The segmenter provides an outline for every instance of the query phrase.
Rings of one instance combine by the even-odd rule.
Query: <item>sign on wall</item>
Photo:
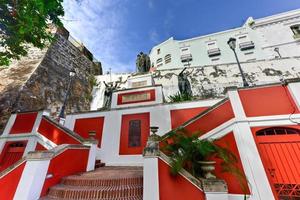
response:
[[[130,92],[126,93],[118,94],[118,100],[117,104],[119,105],[126,104],[137,103],[151,101],[155,101],[155,90],[153,89],[149,90],[143,91]]]

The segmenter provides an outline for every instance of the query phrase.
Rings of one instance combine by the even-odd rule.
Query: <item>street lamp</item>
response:
[[[76,71],[75,73],[74,69],[70,71],[69,74],[69,79],[68,86],[66,91],[64,100],[63,105],[60,112],[59,116],[59,120],[65,117],[64,112],[65,112],[65,108],[67,103],[68,98],[70,94],[71,85],[73,80],[73,78],[76,74]]]
[[[239,61],[235,50],[236,46],[236,39],[234,38],[230,38],[227,43],[234,53],[239,69],[242,77],[243,82],[243,86],[245,87],[249,86],[249,85],[246,80],[245,77],[244,73],[242,69]]]

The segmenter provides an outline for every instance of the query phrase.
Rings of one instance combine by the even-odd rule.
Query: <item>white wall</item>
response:
[[[162,135],[166,133],[171,130],[171,121],[170,110],[189,108],[198,107],[207,107],[211,106],[221,100],[219,98],[214,100],[208,100],[192,102],[172,104],[151,105],[147,106],[115,109],[110,111],[101,111],[70,115],[67,116],[65,126],[72,130],[74,130],[75,120],[81,118],[104,117],[104,123],[101,146],[101,149],[97,148],[97,159],[100,159],[108,165],[143,165],[143,159],[141,155],[119,155],[120,138],[121,130],[121,125],[122,115],[129,114],[147,113],[148,111],[150,114],[150,126],[159,126],[158,134]]]

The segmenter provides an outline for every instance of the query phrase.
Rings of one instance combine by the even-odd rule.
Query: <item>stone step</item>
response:
[[[101,200],[143,200],[143,197],[141,196],[139,197],[133,197],[119,198],[115,198],[111,199],[113,198],[108,198],[104,199],[102,198]],[[60,200],[59,198],[43,197],[44,198],[40,198],[40,200]],[[76,200],[74,199],[65,199],[65,198],[62,200]],[[100,199],[88,199],[91,200],[98,200]],[[80,199],[75,199],[78,200],[82,200]]]
[[[142,185],[143,183],[143,178],[141,177],[126,178],[112,179],[103,179],[91,178],[93,179],[83,178],[67,177],[62,179],[61,183],[65,185],[76,186],[88,186],[92,187],[103,186],[118,186],[137,185]]]
[[[142,196],[143,188],[141,185],[134,186],[112,187],[109,186],[105,187],[79,187],[81,186],[76,187],[72,186],[58,185],[59,186],[52,187],[49,192],[48,195],[49,197],[67,199],[97,199],[116,198],[120,198],[137,197]]]
[[[47,196],[40,199],[45,200],[97,200],[142,200],[143,192],[143,167],[102,167],[93,171],[69,176],[62,179],[61,183],[57,185],[50,188]]]

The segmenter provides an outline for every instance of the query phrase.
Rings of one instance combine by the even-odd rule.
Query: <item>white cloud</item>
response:
[[[123,26],[125,22],[123,16],[126,11],[122,3],[125,0],[116,0],[112,1],[102,0],[83,0],[79,1],[73,0],[65,0],[63,4],[65,11],[63,22],[66,28],[70,31],[71,35],[82,42],[94,55],[97,59],[101,61],[105,72],[110,68],[115,72],[122,72],[134,69],[134,60],[130,63],[121,62],[118,55],[121,55],[122,37]]]

